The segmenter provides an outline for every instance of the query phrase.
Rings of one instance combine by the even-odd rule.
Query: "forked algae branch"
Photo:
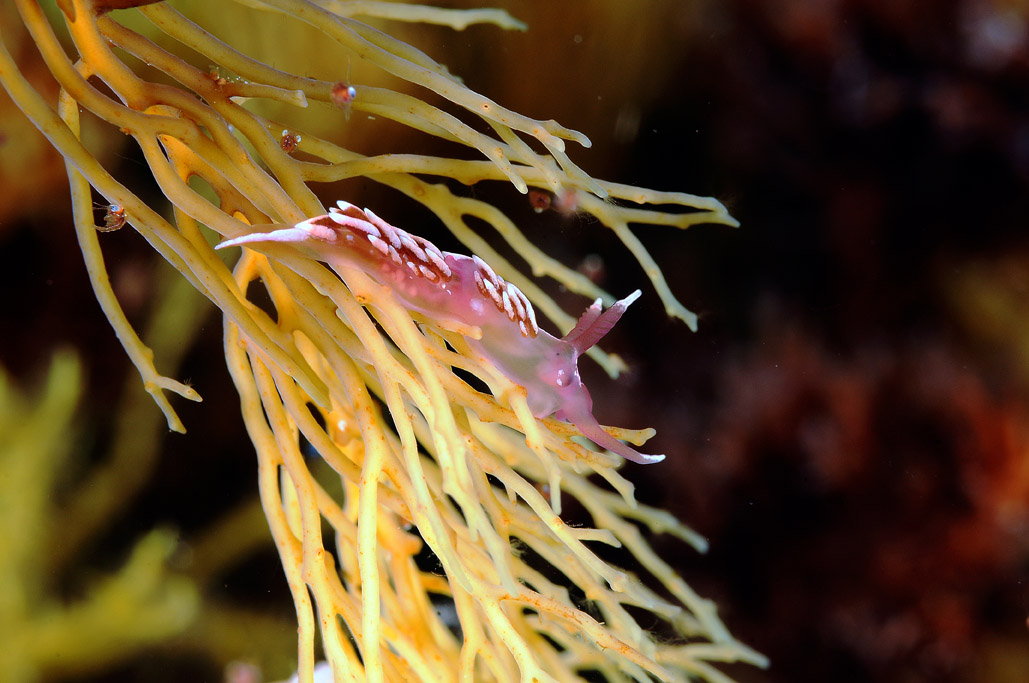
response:
[[[48,102],[21,73],[7,49],[0,50],[0,79],[12,98],[66,159],[78,238],[97,298],[172,429],[185,431],[166,392],[199,401],[196,390],[159,373],[152,353],[133,331],[108,281],[93,208],[97,192],[113,214],[99,229],[130,225],[224,314],[224,354],[257,455],[259,492],[297,610],[299,681],[310,682],[317,660],[326,659],[336,681],[648,681],[729,680],[717,665],[739,661],[762,665],[765,660],[729,635],[712,603],[698,596],[646,542],[641,527],[703,549],[705,541],[667,513],[636,502],[632,483],[619,472],[625,459],[648,460],[636,450],[654,430],[599,426],[575,364],[584,352],[615,377],[621,361],[594,346],[637,295],[620,301],[528,240],[502,211],[447,185],[503,181],[521,193],[549,193],[592,220],[582,229],[612,229],[644,269],[668,312],[694,327],[696,317],[677,301],[630,223],[685,228],[698,223],[736,224],[718,201],[681,193],[653,191],[594,179],[571,160],[566,144],[590,144],[586,137],[555,122],[528,118],[470,90],[431,57],[376,27],[424,21],[461,29],[473,22],[525,29],[502,10],[447,10],[399,3],[329,0],[241,0],[218,8],[246,27],[268,20],[328,38],[349,57],[323,73],[301,75],[276,68],[270,55],[242,52],[204,26],[196,4],[61,0],[49,14],[34,0],[15,0],[24,26],[61,90],[57,103]],[[471,150],[474,160],[407,154],[362,155],[305,127],[300,112],[320,107],[343,128],[364,116],[387,121]],[[325,197],[331,212],[309,186],[359,177],[380,183],[423,205],[473,256],[442,253],[412,230],[394,227],[388,207],[360,211],[339,194]],[[170,207],[149,205],[109,172],[82,140],[80,112],[90,111],[89,124],[127,135],[137,144]],[[592,303],[577,322],[471,226],[487,224],[528,264],[535,278],[548,277]],[[350,63],[406,83],[427,99],[350,77]],[[560,516],[569,495],[588,513],[593,526],[570,526]],[[230,271],[211,245],[223,237],[246,248]],[[632,567],[616,567],[597,556],[597,545],[622,548]],[[312,475],[311,452],[330,465],[340,482],[331,486]],[[360,234],[370,262],[331,242]],[[536,311],[565,334],[562,340],[543,331]],[[442,309],[431,300],[443,293],[458,303]]]

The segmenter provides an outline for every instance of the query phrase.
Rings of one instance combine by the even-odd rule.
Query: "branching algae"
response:
[[[705,542],[669,515],[635,502],[632,484],[617,471],[624,458],[646,460],[635,450],[653,431],[599,427],[574,369],[584,350],[614,376],[620,361],[593,346],[634,297],[619,301],[530,242],[503,212],[479,200],[457,195],[443,182],[507,181],[519,192],[550,193],[614,231],[643,267],[669,313],[694,326],[696,318],[677,301],[629,223],[675,226],[735,222],[716,200],[597,181],[573,164],[565,143],[589,144],[585,136],[551,121],[532,120],[470,90],[433,59],[363,20],[424,21],[460,28],[477,21],[524,29],[505,12],[448,10],[396,3],[331,0],[242,0],[225,6],[239,15],[277,13],[277,21],[305,23],[345,48],[354,60],[436,93],[441,108],[408,94],[349,80],[349,66],[323,79],[290,73],[234,48],[168,4],[125,0],[60,0],[50,16],[33,0],[15,0],[24,24],[61,90],[55,111],[23,76],[6,48],[0,50],[0,79],[12,99],[66,158],[78,237],[98,299],[172,430],[184,431],[166,392],[199,401],[197,391],[156,371],[153,355],[131,328],[108,282],[93,214],[94,189],[111,208],[103,228],[131,226],[223,313],[225,358],[239,392],[243,418],[256,450],[260,497],[297,607],[299,681],[312,681],[317,642],[337,681],[409,681],[728,680],[716,664],[737,661],[763,665],[763,658],[731,638],[710,602],[698,597],[647,544],[638,527],[674,535],[702,551]],[[381,220],[344,204],[340,212],[381,242],[365,242],[427,281],[458,269],[493,311],[488,318],[443,314],[366,267],[279,241],[238,239],[245,248],[231,272],[217,256],[200,226],[230,238],[298,226],[337,224],[308,185],[360,176],[382,184],[423,204],[476,256],[453,260],[402,231],[384,236]],[[473,149],[481,161],[406,154],[360,155],[304,129],[291,115],[318,101],[336,109],[340,127],[365,114]],[[167,218],[111,175],[80,140],[81,110],[134,139],[172,210]],[[533,270],[596,302],[577,324],[539,286],[490,247],[468,224],[473,217],[495,229]],[[345,494],[338,500],[313,476],[300,447],[301,439],[338,473]],[[591,543],[624,548],[654,584],[597,557]],[[562,496],[573,496],[592,518],[593,528],[568,526],[561,518]],[[548,345],[570,358],[571,365],[518,356]],[[568,334],[563,342],[538,330],[533,307]],[[273,305],[258,307],[247,295],[252,283],[261,282]],[[142,15],[155,29],[148,33],[128,29],[125,17]],[[415,559],[428,548],[443,573],[428,571]],[[52,19],[71,37],[72,58],[59,41]],[[493,336],[500,321],[510,323],[508,346]],[[482,381],[491,393],[479,392],[463,379],[467,372]],[[179,55],[199,53],[211,68],[198,67]],[[337,553],[327,551],[323,528],[331,529]],[[647,626],[663,624],[660,638],[641,627],[641,613]],[[252,104],[278,102],[275,116]],[[646,205],[678,206],[679,212],[659,212]],[[477,118],[487,135],[461,119]]]

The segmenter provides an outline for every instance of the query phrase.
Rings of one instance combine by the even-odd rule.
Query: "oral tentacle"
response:
[[[580,430],[584,436],[597,445],[638,464],[653,464],[665,460],[665,455],[653,455],[640,453],[626,444],[613,437],[604,430],[589,410],[570,414],[565,410],[559,412],[558,416],[568,420]]]

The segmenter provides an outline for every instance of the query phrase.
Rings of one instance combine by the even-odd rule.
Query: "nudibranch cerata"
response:
[[[371,212],[342,201],[327,214],[314,217],[290,227],[250,234],[222,242],[216,247],[253,246],[271,242],[291,244],[312,258],[328,263],[338,271],[340,266],[360,269],[379,283],[391,287],[408,308],[438,321],[449,320],[481,328],[481,339],[466,338],[470,347],[498,367],[510,380],[526,389],[529,408],[536,418],[551,416],[571,422],[591,441],[634,462],[645,464],[660,462],[665,456],[642,454],[605,432],[592,413],[592,397],[580,379],[577,363],[580,356],[595,344],[615,325],[630,304],[640,296],[639,289],[604,311],[599,298],[587,309],[570,332],[559,340],[539,327],[531,304],[519,289],[496,274],[482,259],[442,251],[429,241],[391,225]]]

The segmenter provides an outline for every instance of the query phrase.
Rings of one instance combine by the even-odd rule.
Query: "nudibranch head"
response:
[[[598,445],[636,463],[650,464],[662,461],[666,456],[643,454],[609,435],[600,425],[592,413],[592,398],[579,376],[577,365],[578,358],[608,333],[618,321],[627,309],[642,293],[638,290],[603,311],[601,299],[597,299],[580,317],[573,329],[558,342],[564,346],[561,352],[555,352],[540,365],[541,380],[550,382],[557,406],[555,413],[558,418],[570,421],[588,438]]]

